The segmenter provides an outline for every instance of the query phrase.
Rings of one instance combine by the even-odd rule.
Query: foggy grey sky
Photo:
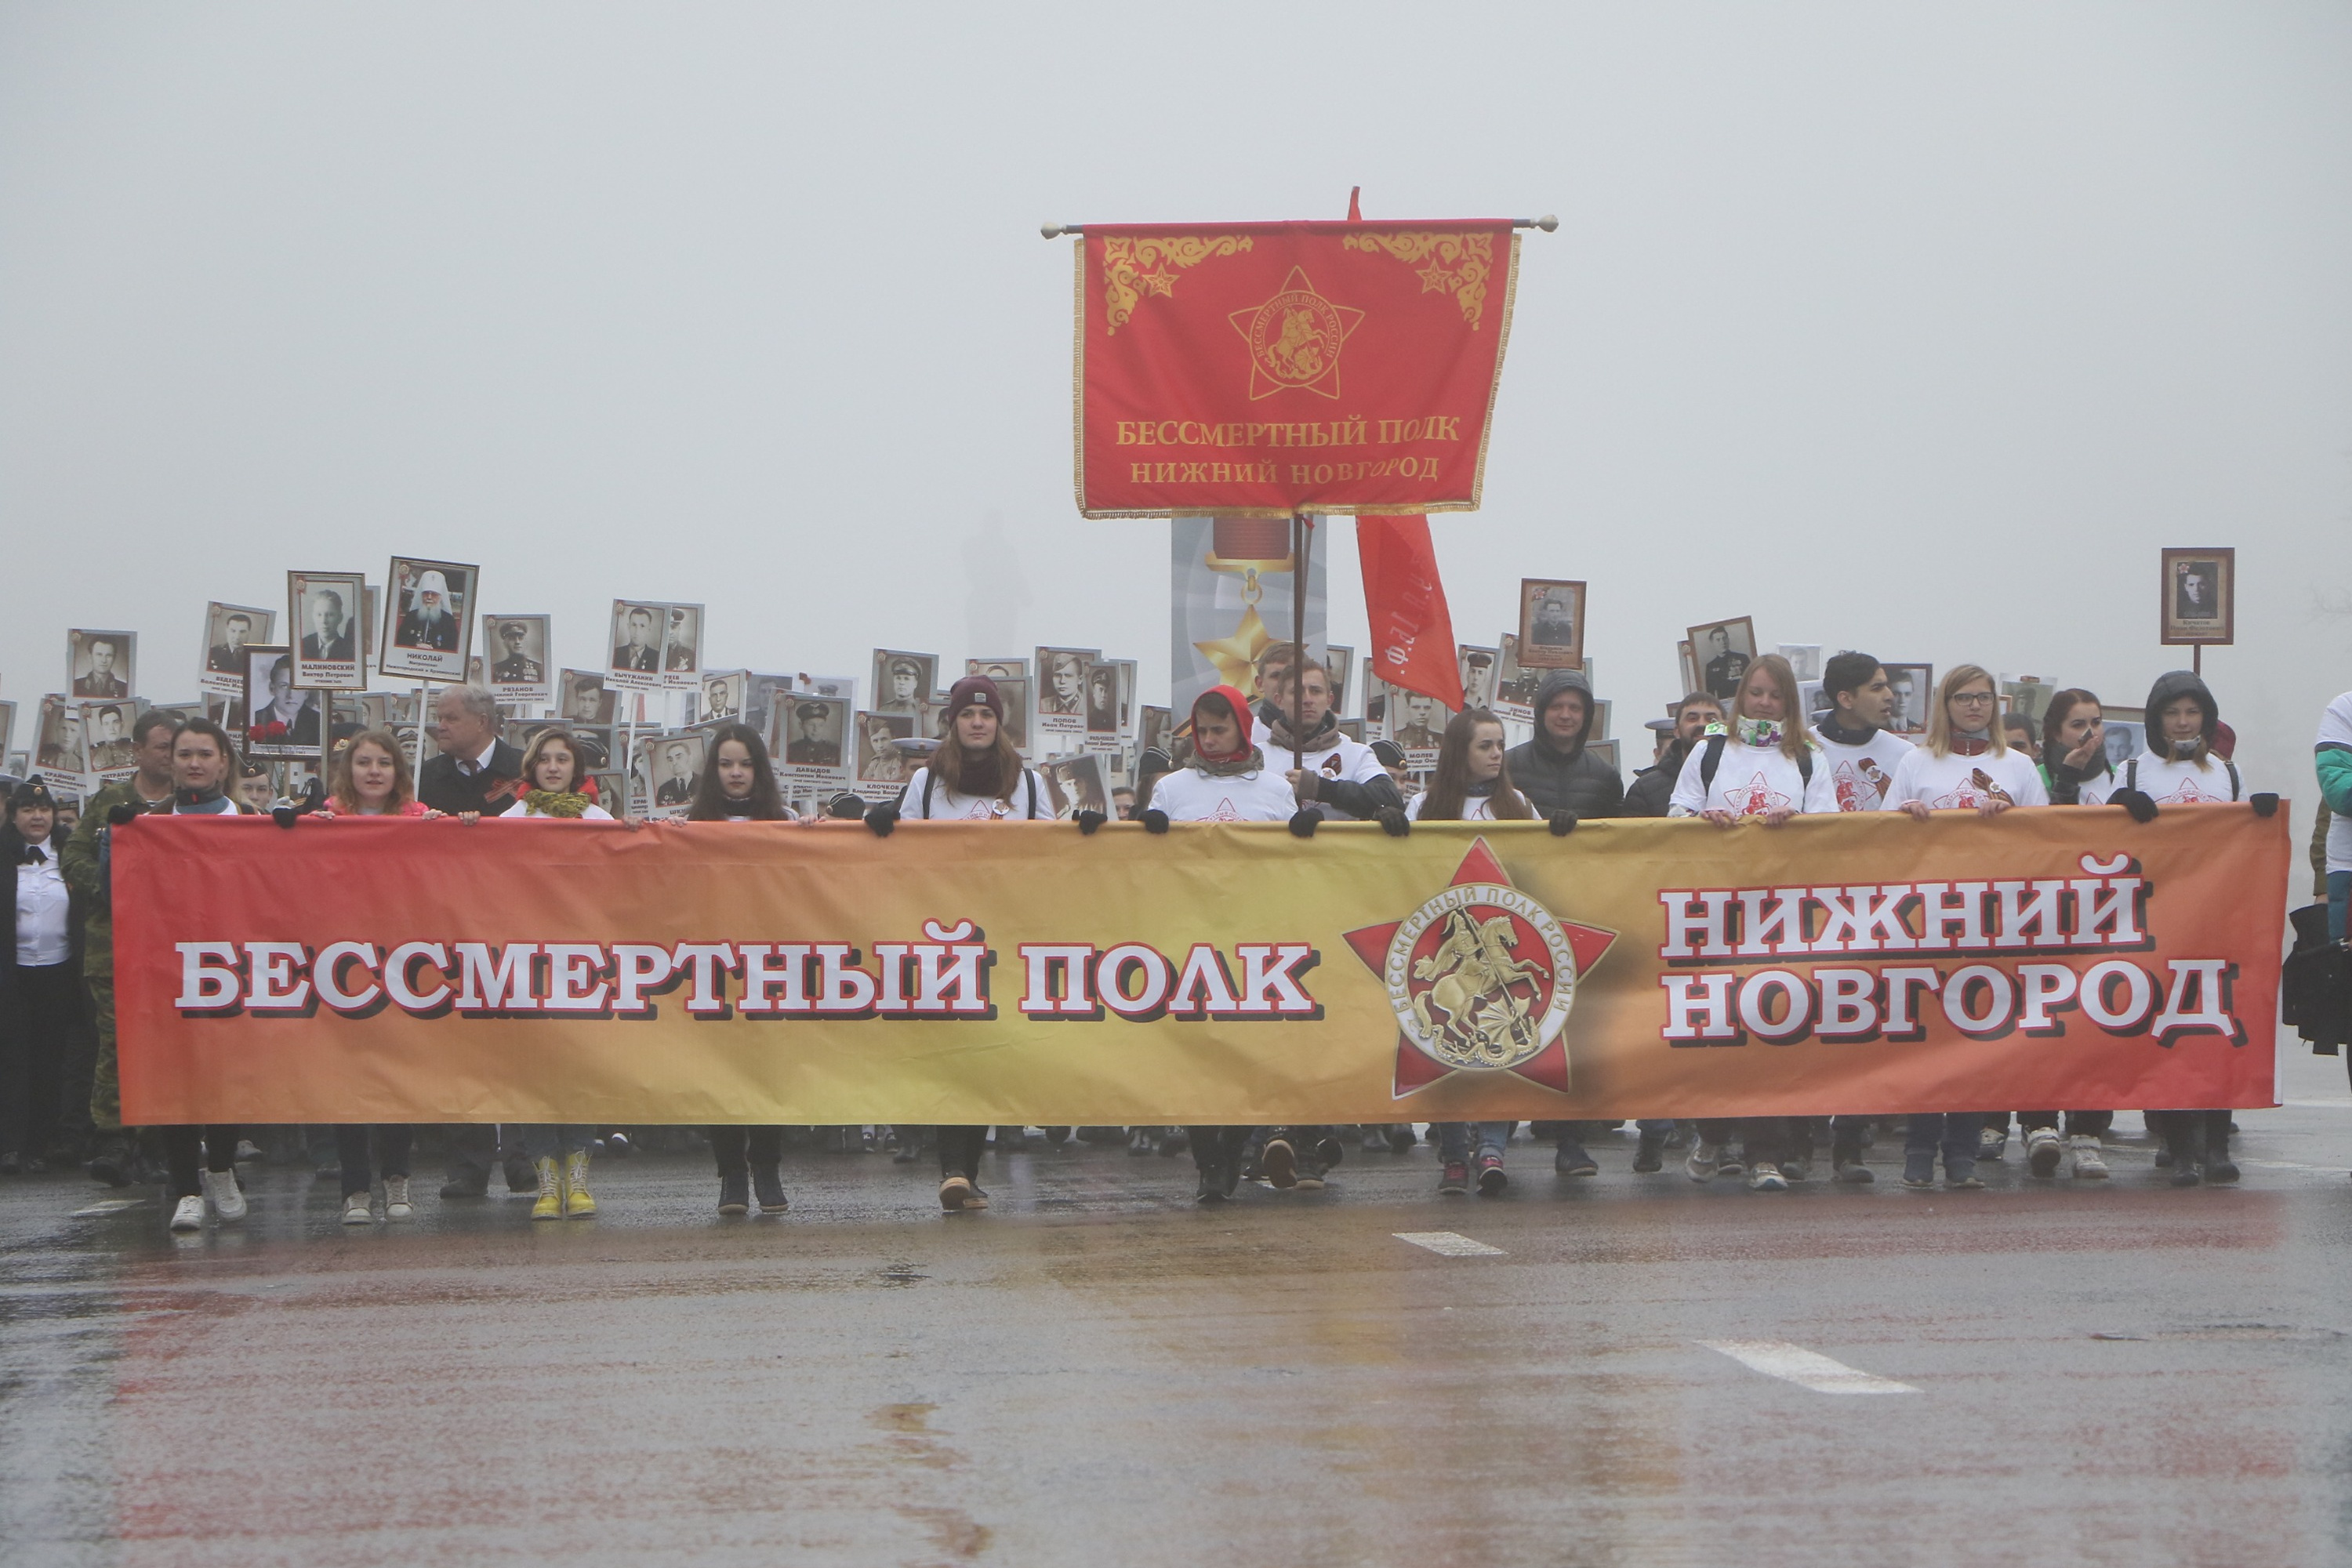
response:
[[[136,628],[144,696],[192,697],[204,599],[279,604],[287,567],[383,571],[394,551],[483,563],[487,610],[554,613],[561,659],[595,665],[612,596],[706,601],[713,666],[860,672],[875,645],[971,654],[971,577],[1026,595],[974,630],[1140,657],[1154,698],[1166,683],[1166,525],[1079,521],[1070,494],[1070,243],[1040,240],[1039,221],[1338,217],[1354,184],[1373,218],[1560,214],[1559,233],[1528,238],[1482,511],[1435,521],[1458,635],[1491,643],[1527,574],[1591,580],[1591,649],[1622,734],[1675,693],[1674,644],[1689,623],[1753,614],[1761,637],[2044,675],[2133,706],[2179,655],[2154,643],[2157,547],[2237,545],[2241,645],[2206,662],[2255,780],[2307,799],[2316,713],[2351,672],[2352,541],[2352,6],[2311,5],[878,7],[513,5],[10,5],[0,9],[0,507],[12,613],[0,620],[0,689],[21,711],[60,685],[68,626]],[[1334,640],[1362,644],[1350,523],[1335,527]],[[1000,512],[1017,573],[970,542]]]

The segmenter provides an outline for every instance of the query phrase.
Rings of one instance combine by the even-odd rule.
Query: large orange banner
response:
[[[1477,507],[1491,412],[1514,302],[1517,240],[1507,220],[1392,224],[1307,222],[1211,226],[1087,226],[1076,255],[1077,504],[1087,517],[1437,511]]]
[[[1722,830],[1696,821],[1593,822],[1561,838],[1539,824],[1423,825],[1399,840],[1369,825],[1331,825],[1306,841],[1278,826],[1183,826],[1161,837],[1128,826],[905,824],[885,840],[856,826],[516,823],[138,819],[117,830],[112,855],[121,1077],[126,1121],[1151,1124],[2255,1106],[2270,1104],[2289,819],[2217,805],[2173,809],[2144,826],[2112,808],[2014,810],[1997,819],[1848,815]]]

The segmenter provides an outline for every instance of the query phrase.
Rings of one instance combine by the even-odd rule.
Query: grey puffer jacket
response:
[[[1547,816],[1564,809],[1582,818],[1609,818],[1623,814],[1624,787],[1617,768],[1587,752],[1585,739],[1591,728],[1593,703],[1590,680],[1580,670],[1559,670],[1546,677],[1535,704],[1535,737],[1507,752],[1506,760],[1509,781],[1526,795],[1539,816]],[[1568,690],[1580,691],[1586,700],[1587,718],[1584,730],[1567,749],[1554,744],[1542,723],[1544,712],[1557,697]]]

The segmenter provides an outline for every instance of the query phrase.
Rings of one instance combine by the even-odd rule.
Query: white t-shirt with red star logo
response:
[[[930,786],[927,811],[926,784],[929,769],[919,769],[900,797],[899,811],[906,819],[989,821],[1032,819],[1052,819],[1053,812],[1048,794],[1035,771],[1024,769],[1009,799],[961,794],[942,783]]]
[[[1904,756],[1915,749],[1912,742],[1884,731],[1875,731],[1868,741],[1857,745],[1832,741],[1815,729],[1810,732],[1821,756],[1816,765],[1829,768],[1838,811],[1864,812],[1885,809],[1891,805],[1888,795],[1895,769]]]
[[[2146,751],[2119,769],[2112,788],[2137,787],[2161,807],[2179,805],[2223,804],[2245,798],[2242,780],[2231,763],[2210,754],[2201,767],[2196,763],[2168,761]]]
[[[1686,759],[1670,799],[1669,816],[1685,816],[1719,809],[1739,816],[1760,816],[1781,809],[1802,813],[1828,813],[1839,810],[1829,769],[1818,751],[1812,755],[1810,784],[1797,763],[1777,746],[1759,749],[1727,738],[1711,784],[1702,780],[1702,768],[1709,742],[1702,738]]]
[[[1269,765],[1247,773],[1220,776],[1190,766],[1162,776],[1154,784],[1148,808],[1164,812],[1171,821],[1264,822],[1288,821],[1298,809],[1292,787],[1282,772]]]
[[[1896,767],[1889,797],[1890,805],[1918,800],[1933,809],[1979,809],[1988,800],[2001,800],[2017,806],[2038,806],[2051,804],[2037,765],[2023,751],[2011,749],[1969,756],[1953,753],[1939,757],[1925,745],[1914,748]]]

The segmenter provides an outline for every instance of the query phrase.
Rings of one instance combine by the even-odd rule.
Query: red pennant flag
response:
[[[1425,515],[1359,516],[1356,527],[1371,639],[1370,670],[1393,686],[1429,696],[1456,711],[1465,705],[1454,633]]]

